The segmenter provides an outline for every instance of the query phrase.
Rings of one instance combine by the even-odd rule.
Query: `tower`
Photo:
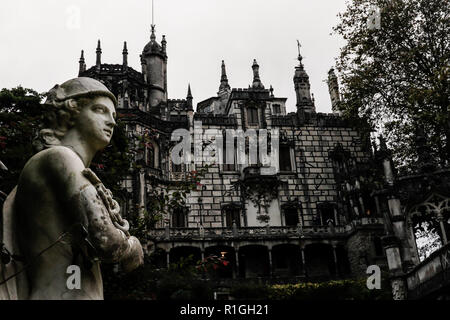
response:
[[[338,80],[333,68],[331,68],[328,73],[328,78],[327,82],[331,101],[332,109],[333,113],[339,115],[341,115],[339,108],[340,97],[339,90]]]
[[[167,66],[166,43],[165,36],[162,37],[161,45],[157,43],[155,33],[155,25],[151,25],[151,32],[150,41],[144,48],[141,57],[142,68],[148,91],[148,99],[149,109],[153,110],[162,103],[167,102]]]
[[[298,55],[299,65],[295,69],[295,73],[293,78],[297,101],[296,105],[297,107],[297,111],[311,112],[315,112],[315,108],[313,102],[311,98],[309,77],[304,68],[302,61],[303,57],[300,53],[300,45],[298,42]]]

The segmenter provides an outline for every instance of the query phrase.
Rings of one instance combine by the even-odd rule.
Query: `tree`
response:
[[[394,152],[394,161],[398,167],[406,172],[414,170],[418,156],[415,139],[417,127],[426,133],[426,140],[433,159],[442,166],[448,165],[450,157],[449,72],[450,60],[450,6],[443,0],[355,0],[348,4],[346,11],[339,15],[340,22],[333,30],[348,42],[341,50],[337,65],[343,87],[341,109],[346,117],[363,119],[369,122],[372,128],[384,134],[390,147]]]
[[[41,102],[44,96],[31,89],[19,87],[11,89],[2,89],[0,92],[0,159],[5,164],[8,169],[0,178],[0,190],[8,194],[17,183],[21,171],[27,161],[33,154],[33,140],[38,131],[38,127],[42,119],[42,113]]]
[[[0,158],[8,169],[7,173],[0,177],[0,188],[3,192],[8,193],[12,190],[17,183],[21,172],[25,164],[34,153],[33,146],[33,140],[36,138],[43,123],[45,112],[44,107],[41,103],[45,95],[38,93],[32,89],[25,88],[19,87],[11,89],[2,89],[0,92]],[[128,172],[131,162],[130,152],[128,146],[129,144],[123,126],[119,122],[115,129],[110,145],[95,157],[92,164],[92,168],[99,176],[106,186],[112,190],[114,195],[123,192],[120,182]]]

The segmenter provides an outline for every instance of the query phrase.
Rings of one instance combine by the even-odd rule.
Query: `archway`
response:
[[[336,271],[334,260],[333,248],[330,244],[316,243],[314,244],[306,245],[305,251],[306,269],[306,273],[309,278],[328,279],[335,276]]]
[[[270,266],[268,248],[262,245],[249,245],[239,248],[239,267],[240,275],[246,278],[263,277],[270,275]]]
[[[280,244],[282,245],[277,245],[272,248],[272,255],[273,275],[276,277],[284,277],[295,276],[299,275],[302,267],[301,253],[299,245],[289,244]]]

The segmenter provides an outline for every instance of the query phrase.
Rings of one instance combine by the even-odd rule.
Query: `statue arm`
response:
[[[95,255],[101,260],[107,262],[121,262],[126,272],[137,267],[143,263],[143,254],[141,245],[138,239],[132,236],[128,236],[121,230],[115,227],[107,210],[101,198],[96,189],[83,175],[84,166],[77,156],[68,149],[63,147],[54,147],[53,149],[59,149],[52,152],[49,156],[49,161],[44,161],[50,170],[48,177],[54,182],[53,190],[58,194],[57,199],[61,199],[63,207],[67,208],[66,212],[70,215],[69,219],[72,224],[81,223],[88,233],[87,237],[95,250]]]

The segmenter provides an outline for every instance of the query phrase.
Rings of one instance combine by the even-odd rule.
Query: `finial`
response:
[[[80,63],[84,63],[85,59],[84,61],[84,50],[81,50],[80,62],[79,60]]]
[[[128,42],[124,41],[123,52],[123,54],[127,54],[128,52],[127,47],[127,43]]]
[[[150,37],[151,41],[155,41],[156,38],[155,33],[155,26],[153,23],[151,26],[151,35]]]
[[[97,45],[97,51],[100,51],[101,53],[101,43],[99,38]]]
[[[275,90],[273,89],[272,85],[270,85],[270,90],[269,88],[270,92],[270,96],[273,97],[274,97],[273,91]]]
[[[314,93],[311,93],[312,99],[311,100],[313,105],[315,105],[315,100]]]
[[[303,66],[302,63],[303,58],[300,51],[301,45],[299,41],[300,40],[297,40],[298,52],[298,59],[300,64],[298,64],[302,67]]]

